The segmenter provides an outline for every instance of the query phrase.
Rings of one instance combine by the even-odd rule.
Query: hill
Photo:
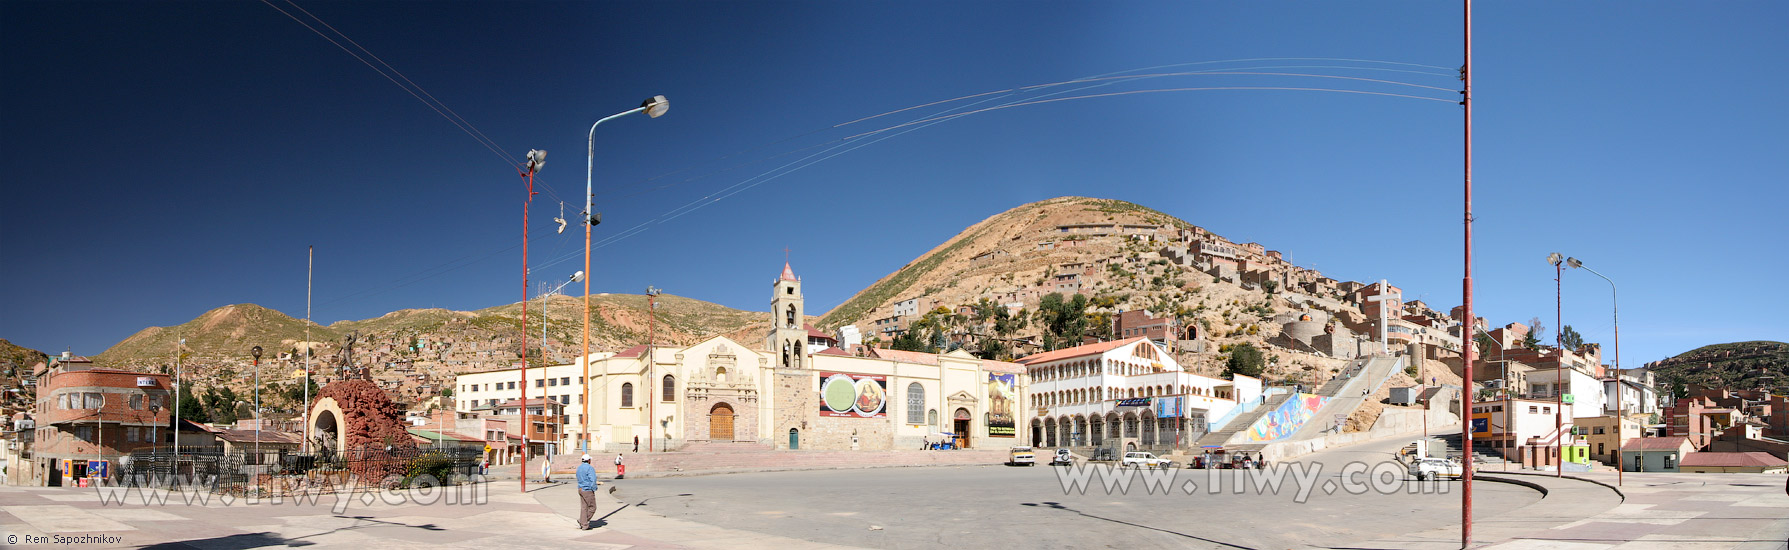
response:
[[[147,327],[93,357],[96,366],[116,368],[136,368],[175,364],[174,354],[179,340],[186,339],[187,361],[224,360],[235,358],[248,362],[250,348],[258,345],[264,347],[264,357],[270,358],[291,347],[302,347],[306,323],[280,312],[254,304],[233,304],[208,311],[188,322],[172,327]],[[339,337],[332,329],[311,324],[312,341],[328,341]]]
[[[48,355],[43,352],[15,345],[4,339],[0,339],[0,411],[9,414],[13,411],[29,409],[34,396],[31,388],[24,385],[24,379],[31,374],[33,368],[39,363],[47,363]]]
[[[1663,388],[1674,388],[1681,384],[1690,384],[1737,389],[1771,388],[1774,393],[1789,393],[1789,343],[1770,341],[1748,341],[1704,346],[1664,360],[1647,364]]]

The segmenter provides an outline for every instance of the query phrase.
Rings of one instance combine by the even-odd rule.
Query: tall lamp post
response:
[[[1473,310],[1472,243],[1472,157],[1472,16],[1471,0],[1463,0],[1463,63],[1459,71],[1462,84],[1460,104],[1463,108],[1463,186],[1464,190],[1463,241],[1462,315],[1460,321],[1467,327],[1477,326]],[[1472,514],[1473,440],[1468,420],[1468,429],[1463,430],[1463,448],[1462,499],[1461,514],[1462,518],[1461,541],[1463,549],[1471,547]],[[1462,346],[1463,384],[1462,401],[1468,401],[1465,395],[1469,394],[1473,378],[1472,372],[1475,355],[1474,346]],[[1470,408],[1464,408],[1462,412],[1470,417]],[[1470,335],[1470,328],[1461,332]]]
[[[255,442],[256,464],[259,464],[261,459],[259,446],[260,438],[260,433],[262,429],[261,416],[261,403],[259,395],[260,389],[258,366],[260,357],[262,356],[263,348],[257,345],[251,348],[250,352],[253,358],[254,376],[254,401],[255,405],[254,418],[256,423],[255,430]]]
[[[1564,361],[1562,313],[1562,290],[1563,256],[1556,251],[1548,255],[1548,262],[1556,268],[1556,325],[1555,382],[1552,390],[1556,401],[1555,410],[1556,424],[1554,457],[1555,461],[1556,477],[1563,477],[1563,441],[1565,437],[1563,430],[1563,394],[1567,384],[1563,367]]]
[[[669,102],[663,95],[658,95],[644,101],[639,107],[602,118],[592,124],[588,134],[586,204],[583,213],[586,232],[584,273],[589,273],[591,269],[591,238],[594,226],[600,223],[600,215],[594,211],[592,178],[594,158],[594,132],[597,126],[604,122],[634,113],[645,112],[651,118],[656,118],[668,112]],[[584,452],[588,453],[590,426],[595,419],[589,415],[589,397],[590,375],[589,371],[590,293],[589,276],[584,281],[583,347],[581,363],[583,364],[581,405],[585,422],[583,432],[580,437],[580,445]],[[606,390],[599,393],[606,403]],[[607,408],[598,408],[604,412]],[[605,387],[607,379],[605,372]]]
[[[645,292],[648,299],[649,319],[649,335],[646,354],[647,359],[648,383],[645,388],[659,387],[659,393],[663,393],[662,380],[657,380],[656,369],[655,340],[656,298],[662,291],[649,284]],[[648,408],[648,418],[655,418],[655,403],[663,396],[654,396],[649,388],[647,392]],[[669,418],[661,423],[665,431],[666,445],[668,445],[668,426]],[[652,452],[652,436],[649,423],[648,446],[648,452]]]
[[[181,399],[183,358],[182,353],[185,343],[185,339],[180,337],[176,349],[176,360],[177,364],[174,382],[175,393],[174,402],[174,430],[172,436],[173,452],[175,468],[174,473],[178,473],[178,467],[180,451],[179,446],[179,439]]]
[[[544,165],[544,158],[547,153],[543,150],[530,150],[520,170],[527,183],[527,192],[524,203],[524,237],[522,250],[523,264],[523,293],[521,323],[521,368],[519,369],[521,390],[520,409],[520,418],[522,426],[521,450],[519,463],[521,491],[526,492],[526,480],[529,443],[529,428],[531,424],[526,404],[528,391],[527,382],[526,331],[528,296],[528,269],[527,264],[529,207],[534,194],[533,187],[534,176]]]
[[[1591,268],[1584,266],[1580,260],[1573,257],[1566,260],[1567,265],[1585,270],[1602,278],[1611,285],[1612,297],[1612,308],[1614,327],[1614,337],[1616,397],[1617,404],[1616,417],[1618,487],[1623,482],[1623,470],[1620,466],[1620,449],[1624,442],[1625,437],[1624,430],[1625,422],[1623,405],[1625,389],[1621,375],[1622,371],[1619,361],[1619,330],[1618,295],[1616,284],[1609,278]]]

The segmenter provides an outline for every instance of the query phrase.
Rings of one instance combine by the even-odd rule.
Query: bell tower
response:
[[[790,266],[786,260],[783,271],[773,285],[774,291],[771,307],[773,326],[770,336],[770,350],[777,359],[777,368],[798,369],[807,368],[807,355],[805,347],[807,336],[804,319],[804,302],[799,278],[794,275]]]

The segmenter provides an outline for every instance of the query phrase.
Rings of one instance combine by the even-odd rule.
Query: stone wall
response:
[[[774,391],[772,441],[777,449],[787,449],[789,444],[787,435],[791,429],[797,430],[801,449],[808,449],[816,443],[812,435],[818,416],[818,396],[816,388],[816,372],[809,370],[778,370],[773,376]]]
[[[809,448],[808,440],[813,442],[812,450],[888,450],[894,448],[894,423],[885,416],[872,418],[840,417],[818,417],[810,438],[805,432],[803,438],[803,449]]]

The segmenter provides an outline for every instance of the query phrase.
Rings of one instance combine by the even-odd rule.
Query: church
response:
[[[1032,431],[1016,429],[1030,424],[1027,369],[1020,364],[980,359],[960,350],[939,354],[870,348],[861,357],[824,344],[825,336],[806,325],[801,281],[787,263],[772,285],[771,313],[774,327],[760,344],[752,347],[719,335],[691,346],[642,346],[588,356],[589,431],[592,448],[606,452],[641,450],[680,450],[691,446],[746,445],[780,449],[847,450],[921,449],[927,442],[953,437],[965,448],[998,448],[1031,444]],[[522,397],[507,381],[520,378],[516,368],[460,376],[461,408],[467,413],[480,402],[502,402]],[[564,401],[564,439],[559,449],[576,449],[585,430],[582,388],[530,389],[530,400],[546,395]],[[529,380],[554,379],[564,373],[583,373],[581,362],[528,369]]]

